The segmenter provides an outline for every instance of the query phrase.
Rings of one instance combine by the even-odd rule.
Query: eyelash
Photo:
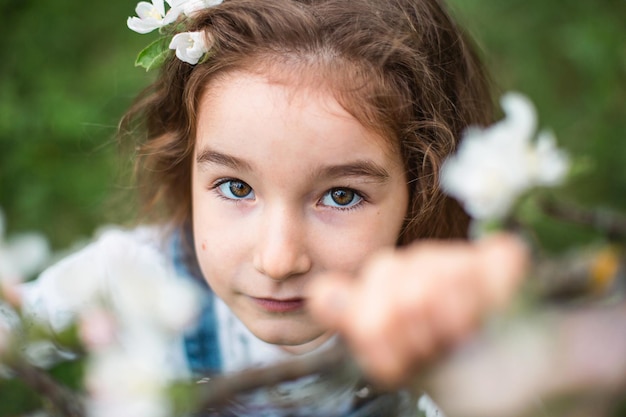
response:
[[[359,201],[351,205],[347,206],[342,206],[324,205],[324,206],[334,210],[344,211],[345,212],[353,210],[360,208],[363,204],[367,202],[366,196],[361,192],[349,187],[333,187],[324,193],[319,200],[319,204],[321,205],[322,200],[328,196],[333,192],[340,190],[349,192],[353,193],[355,197],[359,198]]]
[[[233,202],[237,203],[248,198],[244,197],[240,198],[232,198],[225,195],[220,189],[221,186],[229,182],[237,182],[245,184],[250,187],[252,194],[255,191],[244,181],[234,178],[221,178],[211,184],[210,189],[212,191],[220,198],[230,202]]]
[[[364,193],[349,187],[333,187],[325,192],[318,201],[318,205],[322,205],[333,210],[337,210],[346,212],[360,208],[360,207],[369,200]],[[322,200],[328,196],[333,192],[339,190],[341,190],[350,192],[360,199],[357,203],[349,206],[335,206],[322,204]],[[246,182],[235,178],[221,178],[211,184],[210,189],[215,192],[218,197],[227,201],[236,203],[248,199],[244,197],[240,198],[232,198],[225,195],[220,189],[221,186],[229,182],[239,182],[249,186]],[[251,192],[254,193],[254,191],[251,187]]]

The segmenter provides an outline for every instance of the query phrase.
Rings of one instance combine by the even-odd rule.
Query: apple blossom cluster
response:
[[[0,236],[0,350],[0,378],[11,378],[3,364],[3,356],[17,349],[22,360],[41,369],[47,369],[60,361],[77,359],[75,353],[65,350],[69,345],[57,345],[57,335],[74,333],[85,352],[86,370],[81,382],[86,390],[86,412],[88,417],[105,417],[122,415],[129,417],[165,417],[173,413],[168,390],[186,376],[179,358],[171,358],[178,335],[195,322],[201,308],[199,290],[193,281],[181,279],[162,255],[156,243],[156,230],[145,227],[131,233],[114,229],[104,231],[97,241],[48,268],[38,278],[38,285],[31,287],[29,282],[21,283],[21,278],[30,276],[33,266],[49,259],[39,236],[23,235],[7,241]],[[0,235],[5,228],[0,211]],[[20,265],[29,265],[27,270]]]
[[[200,10],[220,4],[223,0],[151,0],[151,3],[144,1],[139,2],[135,9],[137,16],[128,18],[127,25],[130,29],[138,33],[143,34],[149,33],[155,30],[160,30],[176,22],[182,16],[190,17]],[[205,34],[201,32],[182,32],[175,35],[169,43],[168,48],[176,51],[176,55],[179,59],[192,65],[196,65],[208,50],[210,46],[207,44]],[[165,4],[169,5],[166,12]]]
[[[501,104],[506,117],[502,120],[484,129],[473,127],[467,130],[457,152],[446,160],[441,171],[441,186],[444,192],[460,201],[470,216],[477,220],[498,220],[507,216],[519,197],[534,187],[558,185],[564,180],[569,168],[569,161],[567,155],[557,147],[554,135],[548,131],[541,131],[536,136],[537,122],[536,111],[531,101],[526,97],[518,93],[508,93],[502,97]]]
[[[163,417],[172,413],[166,390],[181,376],[179,364],[167,355],[173,350],[171,344],[177,334],[193,323],[200,310],[198,290],[193,282],[178,278],[155,248],[119,230],[110,230],[103,233],[98,241],[47,270],[39,279],[46,281],[46,296],[60,305],[49,305],[48,309],[54,312],[52,317],[46,317],[56,332],[62,331],[70,325],[75,324],[80,338],[88,353],[85,383],[88,392],[87,411],[89,417],[120,415],[132,417]]]
[[[88,417],[105,417],[122,415],[129,417],[164,417],[172,414],[172,405],[168,394],[171,386],[186,377],[180,362],[171,357],[178,335],[195,322],[201,308],[199,290],[193,281],[180,278],[161,254],[162,248],[157,247],[158,231],[148,227],[140,228],[132,233],[116,229],[104,230],[95,242],[46,269],[39,277],[35,287],[26,281],[49,264],[51,255],[47,239],[39,233],[24,233],[5,238],[4,214],[0,209],[0,378],[12,378],[10,368],[16,352],[23,361],[41,369],[47,369],[60,361],[77,359],[75,354],[66,350],[67,345],[58,345],[57,336],[69,332],[76,334],[85,353],[86,371],[81,381],[87,394],[85,408]]]

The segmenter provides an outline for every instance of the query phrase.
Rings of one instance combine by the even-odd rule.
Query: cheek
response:
[[[196,255],[202,272],[205,278],[212,286],[228,277],[238,276],[240,268],[244,265],[248,255],[250,244],[250,231],[245,222],[234,220],[216,208],[216,205],[206,204],[200,207],[195,205],[193,220],[193,230]]]
[[[228,254],[235,256],[242,241],[239,237],[237,231],[224,225],[219,222],[204,222],[194,223],[194,230],[195,250],[200,260],[204,259],[213,260],[217,259],[223,261],[229,258]]]
[[[234,274],[233,267],[230,263],[233,259],[226,251],[222,241],[218,242],[214,239],[207,238],[203,235],[200,236],[196,235],[197,242],[195,246],[196,254],[201,272],[204,279],[214,291],[220,295],[223,295],[224,289],[230,286],[229,282]]]
[[[220,226],[219,222],[212,221],[213,215],[202,211],[202,215],[194,215],[193,234],[194,232],[195,249],[199,264],[204,275],[208,279],[212,277],[218,269],[222,268],[224,264],[229,258],[225,253],[230,245],[227,245],[229,237]]]

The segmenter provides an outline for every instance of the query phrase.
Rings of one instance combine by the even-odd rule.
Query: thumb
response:
[[[308,307],[313,318],[322,324],[332,328],[339,328],[341,324],[344,314],[348,309],[351,297],[350,296],[353,285],[353,280],[349,275],[340,273],[325,273],[316,277],[309,286],[308,291]]]
[[[501,308],[507,304],[514,292],[521,282],[527,271],[529,262],[529,249],[521,239],[513,235],[503,233],[487,237],[480,241],[478,245],[480,255],[483,262],[483,272],[488,281],[487,290],[487,296],[491,303],[496,308]]]

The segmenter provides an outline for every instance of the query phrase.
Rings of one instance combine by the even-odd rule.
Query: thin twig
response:
[[[618,240],[626,240],[626,218],[617,214],[618,213],[598,210],[589,210],[570,204],[552,199],[540,201],[540,205],[545,213],[555,218],[590,227],[606,234],[609,239]]]
[[[208,383],[199,385],[199,395],[202,399],[200,409],[219,408],[238,395],[260,388],[275,385],[279,383],[298,379],[309,375],[340,371],[342,369],[356,368],[350,355],[346,348],[341,343],[325,351],[288,360],[274,365],[246,370],[224,376],[219,376],[211,378]]]

